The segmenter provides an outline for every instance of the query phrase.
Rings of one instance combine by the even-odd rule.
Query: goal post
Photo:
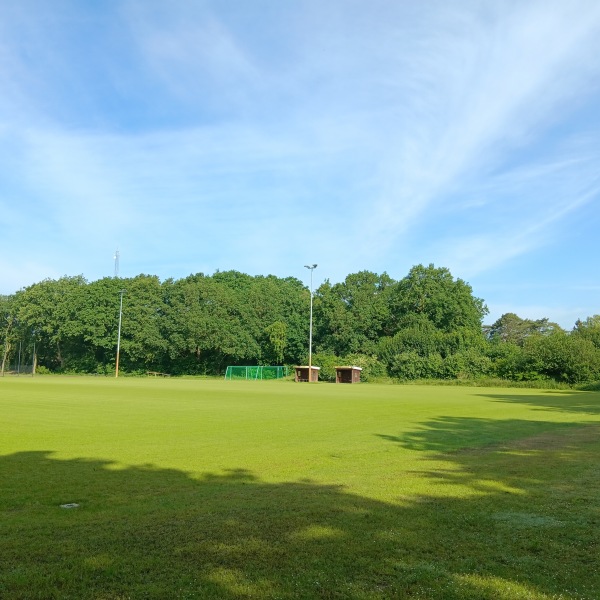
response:
[[[225,380],[271,380],[285,378],[288,374],[288,369],[284,366],[228,366],[225,375]]]

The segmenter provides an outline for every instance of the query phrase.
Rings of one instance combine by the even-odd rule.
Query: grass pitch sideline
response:
[[[403,598],[597,598],[600,594],[598,567],[598,469],[600,394],[456,387],[296,385],[288,382],[232,382],[172,379],[39,378],[0,379],[1,436],[0,441],[0,598]],[[60,504],[79,503],[78,509],[64,510]]]

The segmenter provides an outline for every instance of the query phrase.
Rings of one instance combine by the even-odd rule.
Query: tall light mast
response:
[[[115,374],[115,378],[118,378],[119,370],[120,347],[121,335],[122,315],[123,299],[123,295],[126,290],[122,289],[118,292],[120,295],[120,305],[119,312],[118,329],[117,350],[116,357]]]
[[[319,265],[313,264],[311,265],[305,265],[305,269],[306,268],[310,270],[310,310],[309,333],[309,364],[308,383],[312,382],[312,341],[313,319],[313,273],[314,269]]]

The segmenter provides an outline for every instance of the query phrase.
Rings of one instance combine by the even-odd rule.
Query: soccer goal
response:
[[[270,380],[283,378],[288,375],[288,369],[284,366],[228,366],[225,375],[225,380]]]

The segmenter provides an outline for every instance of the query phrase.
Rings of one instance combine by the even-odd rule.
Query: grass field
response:
[[[479,388],[373,385],[296,384],[289,382],[231,382],[181,379],[0,378],[0,599],[86,599],[335,598],[364,599],[391,598],[506,600],[600,599],[600,393]],[[78,503],[79,508],[60,508],[65,503]]]

